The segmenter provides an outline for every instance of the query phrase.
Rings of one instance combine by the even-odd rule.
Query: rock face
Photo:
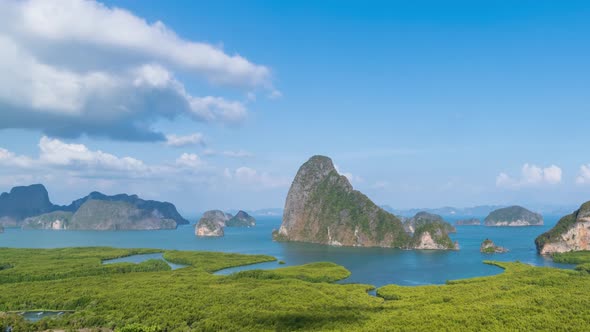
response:
[[[66,230],[70,224],[72,219],[73,213],[68,211],[55,211],[52,212],[33,217],[30,217],[24,220],[22,227],[24,229],[41,229],[62,230]]]
[[[26,219],[23,224],[23,229],[73,230],[97,230],[101,231],[110,230],[145,230],[174,229],[177,225],[175,220],[166,218],[156,210],[142,209],[130,203],[119,201],[105,201],[92,199],[87,201],[79,207],[75,213],[67,211],[57,211]]]
[[[455,225],[458,226],[474,226],[481,225],[481,221],[479,219],[475,218],[470,218],[472,219],[465,219],[456,221]]]
[[[46,188],[40,184],[33,184],[35,185],[16,187],[12,188],[10,192],[0,194],[0,225],[12,227],[20,226],[21,222],[28,217],[34,216],[53,211],[59,208],[51,203]]]
[[[244,211],[240,210],[237,214],[227,221],[225,224],[226,227],[252,227],[256,225],[256,221],[254,217],[250,216],[249,214]]]
[[[197,224],[195,228],[195,235],[201,237],[217,237],[224,236],[224,228],[226,224],[232,217],[231,215],[219,210],[211,210],[206,212],[205,212]]]
[[[413,232],[406,232],[400,219],[379,207],[363,194],[353,189],[346,177],[338,174],[330,158],[322,156],[314,156],[301,166],[290,188],[285,205],[282,224],[278,231],[273,232],[273,238],[278,241],[289,241],[306,242],[338,246],[385,247],[427,249],[453,249],[455,244],[440,243],[436,230],[441,228],[432,224],[418,228]],[[447,234],[441,229],[440,236],[449,238]]]
[[[511,206],[493,211],[485,218],[484,222],[485,226],[536,226],[543,225],[543,217],[539,214],[528,210],[519,206]]]
[[[545,254],[558,253],[572,251],[590,250],[590,201],[585,203],[577,210],[571,214],[562,217],[552,229],[536,238],[535,242],[537,250],[540,254]]]
[[[128,203],[141,210],[149,211],[154,214],[161,216],[162,219],[173,219],[178,225],[189,224],[189,221],[183,218],[177,211],[174,205],[168,202],[162,202],[150,200],[144,200],[135,195],[120,194],[111,196],[105,195],[99,192],[93,192],[88,195],[72,202],[69,206],[62,207],[61,210],[75,212],[79,210],[88,200],[95,200],[111,202],[123,202]]]
[[[509,251],[509,250],[505,248],[500,246],[496,246],[493,241],[489,239],[485,239],[482,243],[480,247],[480,252],[485,253],[504,253]]]

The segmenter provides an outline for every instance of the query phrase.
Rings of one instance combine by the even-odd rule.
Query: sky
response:
[[[137,194],[144,198],[170,201],[187,215],[210,209],[254,209],[282,207],[291,182],[301,164],[316,153],[331,157],[342,175],[376,202],[398,208],[516,204],[540,206],[576,206],[590,199],[590,132],[586,128],[590,118],[590,2],[586,1],[295,1],[109,1],[101,2],[74,0],[0,1],[0,193],[16,185],[45,183],[53,203],[65,204],[92,191]]]

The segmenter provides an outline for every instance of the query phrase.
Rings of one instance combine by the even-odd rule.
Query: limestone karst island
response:
[[[372,1],[259,1],[0,0],[0,332],[169,332],[364,331],[368,332],[507,331],[590,331],[590,156],[588,152],[590,110],[590,1],[466,1],[462,0]]]

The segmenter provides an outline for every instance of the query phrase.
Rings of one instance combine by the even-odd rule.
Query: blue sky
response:
[[[590,198],[590,158],[587,154],[590,84],[590,4],[586,1],[494,1],[283,2],[255,1],[178,2],[109,1],[101,3],[56,2],[53,10],[75,13],[78,19],[44,14],[52,2],[2,2],[3,13],[18,12],[0,26],[0,40],[37,60],[31,70],[22,70],[12,79],[0,80],[0,161],[0,192],[14,185],[43,181],[56,202],[65,203],[94,189],[109,193],[132,192],[148,198],[172,201],[184,212],[212,209],[282,207],[288,187],[300,164],[316,153],[329,155],[355,186],[377,202],[399,208],[490,204],[577,205]],[[17,68],[31,64],[14,58],[0,56],[0,68]],[[189,136],[192,143],[177,147],[165,143],[165,135]],[[206,45],[220,52],[184,47],[190,43]],[[184,110],[186,98],[198,99],[200,105]],[[74,75],[50,74],[41,65]],[[162,21],[168,32],[160,34],[155,21]],[[72,89],[66,82],[71,79],[84,88]],[[16,98],[20,95],[36,102],[22,103]],[[111,81],[122,85],[104,92]],[[122,19],[116,7],[127,11]],[[26,85],[43,81],[43,87]],[[81,143],[87,151],[78,155]],[[37,95],[19,91],[41,91]]]

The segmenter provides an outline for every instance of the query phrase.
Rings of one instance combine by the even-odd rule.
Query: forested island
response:
[[[387,247],[410,249],[452,250],[458,249],[458,245],[451,240],[447,234],[455,228],[437,216],[423,213],[415,216],[417,221],[404,225],[399,218],[376,205],[366,196],[353,188],[347,178],[337,172],[331,159],[324,156],[313,156],[299,168],[287,195],[282,223],[279,229],[273,233],[274,240],[281,241],[307,242],[334,246]]]

